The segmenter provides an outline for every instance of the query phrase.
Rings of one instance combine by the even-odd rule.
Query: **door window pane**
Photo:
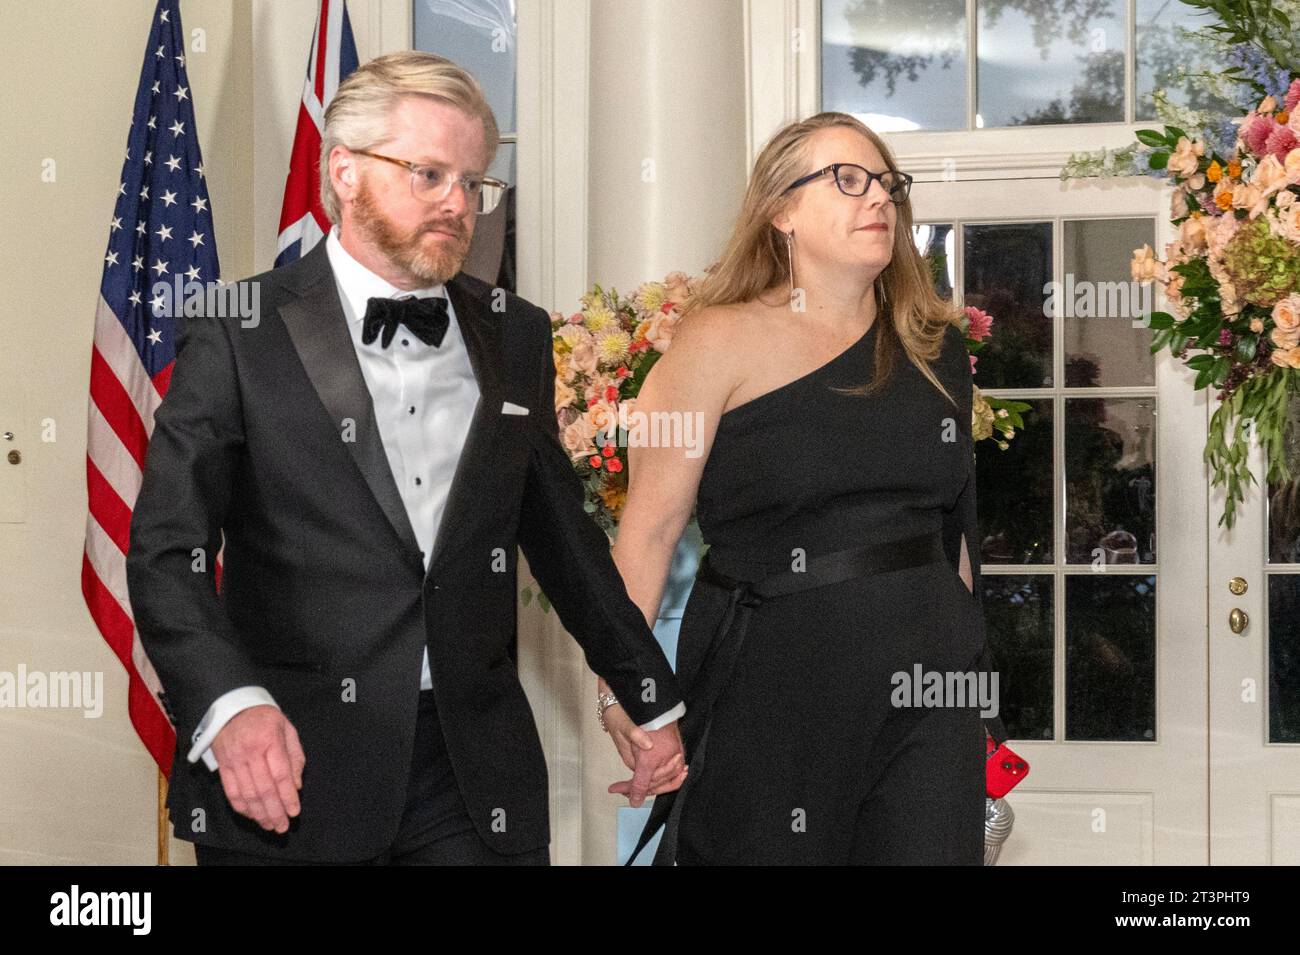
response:
[[[1300,743],[1300,574],[1270,574],[1268,578],[1269,625],[1268,630],[1269,682],[1268,690],[1269,710],[1269,741],[1273,743]]]
[[[977,508],[979,513],[982,565],[1051,563],[1053,559],[1052,508],[1053,417],[1051,399],[1024,399],[1032,407],[1024,413],[1026,429],[1018,432],[1003,451],[990,441],[980,441],[976,448]]]
[[[502,134],[514,134],[516,127],[516,26],[513,0],[417,0],[414,4],[414,48],[451,59],[471,74],[482,88]]]
[[[1087,563],[1095,565],[1155,563],[1155,398],[1109,399],[1067,398],[1065,443],[1066,515],[1066,558],[1069,563]]]
[[[1172,103],[1198,110],[1207,110],[1225,117],[1236,116],[1240,109],[1221,98],[1210,95],[1187,80],[1177,78],[1181,67],[1186,73],[1222,69],[1222,64],[1216,64],[1206,41],[1187,36],[1185,31],[1203,29],[1210,21],[1202,12],[1174,0],[1136,0],[1136,69],[1135,74],[1136,120],[1148,121],[1157,119],[1153,90],[1164,89]]]
[[[1057,294],[1063,319],[1064,369],[1066,387],[1154,386],[1154,358],[1150,351],[1151,331],[1142,325],[1134,327],[1134,321],[1142,322],[1154,307],[1154,283],[1139,284],[1131,281],[1130,262],[1132,250],[1155,243],[1154,219],[1099,219],[1091,220],[1066,220],[1063,224],[1063,252],[1064,278]]]
[[[1155,577],[1126,574],[1084,573],[1065,576],[1067,616],[1066,631],[1066,740],[1155,740]]]
[[[1011,0],[979,3],[976,127],[1077,123],[1123,122],[1125,84],[1126,0]]]
[[[1268,562],[1272,564],[1300,563],[1300,397],[1293,396],[1289,401],[1288,414],[1290,425],[1284,435],[1284,453],[1292,478],[1286,482],[1270,482],[1268,486]]]
[[[963,239],[965,304],[977,306],[994,317],[993,335],[979,354],[974,382],[982,388],[1052,387],[1052,319],[1044,315],[1045,295],[1053,274],[1052,222],[1036,222],[1019,224],[985,224],[964,226]]]
[[[966,129],[966,0],[823,0],[821,46],[822,109],[854,113],[875,131]]]
[[[916,246],[926,263],[936,290],[941,297],[948,300],[952,300],[955,277],[954,239],[955,233],[951,224],[921,224],[913,227],[913,237]]]
[[[984,613],[990,653],[999,672],[999,714],[1011,739],[1052,739],[1054,719],[1054,614],[1053,577],[1049,575],[982,575]]]
[[[476,78],[493,112],[501,138],[494,160],[486,174],[512,184],[493,213],[477,217],[471,246],[461,270],[493,286],[516,292],[515,192],[516,170],[516,28],[514,0],[414,0],[414,48],[451,59]]]

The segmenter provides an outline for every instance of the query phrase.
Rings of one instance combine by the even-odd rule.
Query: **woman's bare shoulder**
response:
[[[656,376],[660,385],[677,397],[685,397],[721,408],[739,381],[751,358],[749,352],[753,338],[755,311],[749,302],[706,306],[683,316],[674,330],[670,345],[647,379],[647,387]]]
[[[674,333],[673,347],[682,342],[686,345],[681,351],[690,353],[692,359],[703,356],[712,363],[734,362],[738,367],[748,363],[748,351],[752,344],[770,334],[770,327],[775,321],[772,316],[774,309],[758,301],[706,306],[683,317]]]

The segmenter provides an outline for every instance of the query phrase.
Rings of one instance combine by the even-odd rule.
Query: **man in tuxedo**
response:
[[[513,660],[518,547],[597,674],[640,728],[630,801],[681,784],[684,760],[675,720],[685,711],[672,670],[612,563],[606,538],[584,511],[582,487],[558,439],[550,320],[545,310],[460,272],[478,215],[495,201],[499,184],[485,179],[499,136],[492,114],[473,78],[445,58],[411,52],[378,58],[342,83],[327,112],[321,162],[322,203],[335,228],[292,265],[256,277],[261,311],[254,320],[208,316],[188,319],[170,388],[158,411],[133,520],[127,565],[131,603],[143,645],[160,678],[178,738],[167,806],[178,837],[195,842],[199,864],[338,863],[548,863],[547,772],[538,733]]]

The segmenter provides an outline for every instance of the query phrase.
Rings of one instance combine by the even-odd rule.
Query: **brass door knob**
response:
[[[1249,618],[1247,613],[1239,608],[1234,608],[1230,611],[1228,620],[1230,628],[1234,634],[1241,634],[1249,624]]]

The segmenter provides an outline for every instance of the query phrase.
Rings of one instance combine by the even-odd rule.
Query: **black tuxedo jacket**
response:
[[[411,763],[423,649],[428,648],[435,698],[451,764],[477,830],[490,847],[510,855],[549,845],[547,773],[540,741],[511,652],[515,632],[517,546],[595,672],[605,678],[635,723],[648,722],[680,702],[674,674],[611,560],[607,538],[583,510],[583,490],[557,434],[550,321],[546,311],[461,273],[446,283],[481,392],[445,509],[427,573],[389,466],[323,242],[292,265],[246,280],[260,284],[259,320],[188,318],[168,393],[158,410],[132,523],[127,564],[130,599],[141,640],[164,688],[178,738],[167,803],[178,838],[242,851],[321,861],[359,860],[382,853],[396,836]],[[218,773],[186,759],[197,724],[219,695],[246,684],[266,687],[298,731],[306,755],[300,813],[283,836],[268,831],[229,808]],[[224,540],[220,593],[212,573]],[[505,400],[531,410],[527,415],[502,413]]]

